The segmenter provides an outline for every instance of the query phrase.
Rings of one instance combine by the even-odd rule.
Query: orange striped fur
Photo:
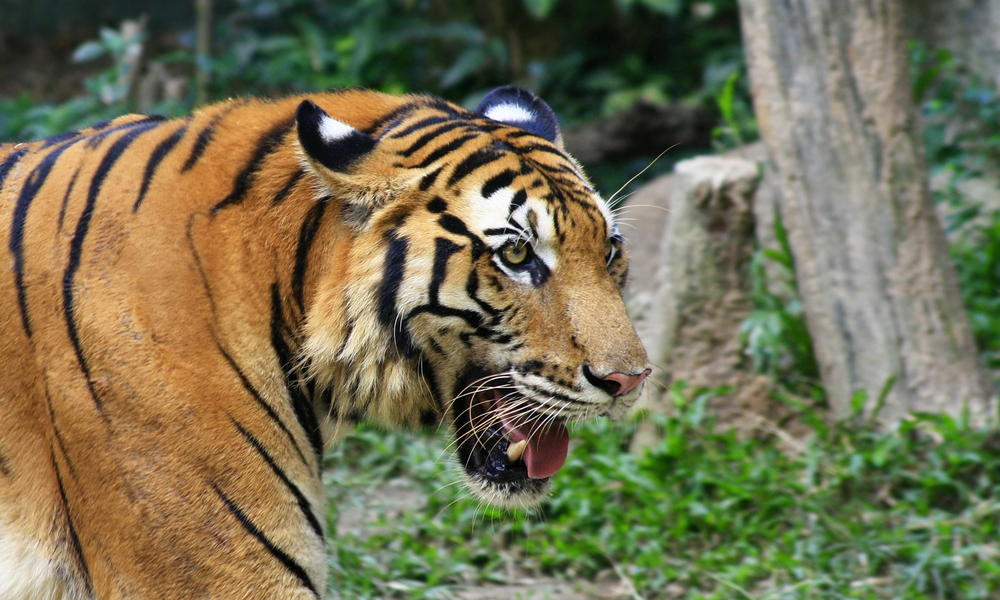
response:
[[[322,447],[362,417],[397,427],[439,422],[453,430],[470,489],[486,500],[505,505],[531,505],[543,495],[549,479],[501,476],[478,464],[494,450],[481,444],[504,402],[549,423],[621,413],[634,401],[647,361],[619,298],[626,264],[611,213],[561,146],[556,129],[530,131],[539,101],[521,90],[507,89],[484,115],[426,96],[395,97],[361,90],[310,94],[272,101],[233,99],[170,121],[135,114],[45,141],[0,145],[0,231],[8,245],[0,300],[0,542],[0,598],[316,598],[325,589],[325,515],[320,475]],[[534,263],[506,263],[527,241]],[[487,401],[488,375],[505,386]]]

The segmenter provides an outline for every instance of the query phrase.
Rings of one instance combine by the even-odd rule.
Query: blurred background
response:
[[[997,598],[1000,588],[1000,447],[994,400],[1000,375],[1000,4],[995,0],[876,0],[902,16],[891,33],[903,63],[905,98],[897,101],[918,147],[913,175],[923,186],[906,206],[884,198],[887,207],[930,206],[925,223],[944,236],[921,250],[940,257],[939,269],[925,275],[955,297],[942,303],[956,346],[920,348],[934,359],[880,373],[871,385],[846,385],[836,378],[854,347],[830,349],[809,263],[809,246],[789,196],[796,164],[782,144],[781,121],[800,124],[796,105],[759,120],[753,105],[773,111],[776,90],[761,74],[770,58],[787,73],[807,74],[832,67],[805,51],[791,67],[752,41],[836,43],[807,25],[824,22],[840,32],[860,31],[865,22],[827,15],[789,25],[751,0],[357,0],[197,0],[190,2],[43,0],[0,0],[0,140],[33,140],[133,111],[177,115],[232,95],[268,96],[354,86],[396,93],[427,92],[473,108],[488,90],[507,83],[522,85],[544,97],[561,118],[568,150],[581,160],[607,198],[619,189],[635,273],[628,300],[658,370],[643,408],[629,423],[596,422],[574,426],[570,459],[555,479],[554,497],[534,512],[509,513],[485,507],[463,494],[441,432],[385,432],[368,425],[327,453],[330,596],[337,598],[969,598]],[[893,58],[847,42],[855,66]],[[963,391],[920,390],[938,368]],[[707,274],[691,279],[670,269],[683,258]],[[830,148],[833,156],[857,155],[849,149]],[[788,91],[808,83],[790,76]],[[685,162],[700,155],[723,163]]]

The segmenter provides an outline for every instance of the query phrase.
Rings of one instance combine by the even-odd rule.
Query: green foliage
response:
[[[74,51],[72,60],[77,63],[105,60],[110,64],[84,80],[83,94],[62,103],[42,103],[26,94],[7,99],[0,98],[0,140],[35,140],[135,111],[136,107],[131,105],[129,97],[130,87],[134,85],[133,61],[129,60],[130,54],[139,52],[143,36],[126,34],[124,26],[121,30],[102,28],[97,39],[86,41]],[[150,107],[150,112],[168,115],[179,115],[189,110],[191,104],[184,102],[172,102]],[[156,60],[167,61],[176,60],[175,56],[168,55]]]
[[[973,330],[980,348],[984,354],[987,366],[995,371],[1000,370],[1000,210],[994,210],[984,217],[974,234],[953,244],[951,248],[951,253],[957,267],[960,288],[970,315]]]
[[[40,103],[26,93],[12,98],[0,100],[0,140],[28,140],[39,139],[85,125],[89,122],[95,122],[115,116],[107,112],[96,97],[84,96],[59,104]]]
[[[914,77],[914,93],[920,104],[925,126],[924,137],[928,160],[933,173],[945,178],[946,184],[935,191],[935,200],[946,209],[945,226],[952,242],[950,250],[957,272],[962,295],[969,312],[975,336],[989,368],[1000,373],[1000,205],[983,206],[968,196],[965,185],[976,178],[994,182],[993,196],[1000,199],[1000,184],[996,183],[1000,173],[1000,94],[994,86],[977,80],[966,73],[947,51],[930,51],[924,46],[915,43],[911,49]]]
[[[736,0],[525,0],[511,3],[442,1],[374,0],[334,4],[315,0],[236,0],[217,18],[213,58],[197,63],[188,31],[177,39],[188,41],[153,60],[211,74],[210,100],[240,95],[272,96],[301,91],[358,86],[398,93],[413,91],[433,93],[471,105],[487,90],[507,82],[532,87],[558,109],[565,121],[588,119],[616,112],[639,100],[661,103],[671,99],[710,100],[724,85],[728,76],[742,67]],[[27,115],[22,111],[0,123],[4,139],[31,137],[61,123],[80,124],[72,117],[131,110],[123,102],[128,63],[118,59],[136,40],[125,40],[119,32],[105,28],[98,39],[83,44],[76,52],[77,60],[112,59],[110,67],[88,80],[86,94],[72,104],[73,116],[48,115],[66,107],[47,106]],[[171,113],[185,112],[194,100],[192,94],[178,106],[167,107]],[[21,104],[2,99],[3,115],[20,110]]]
[[[758,136],[758,132],[756,120],[751,103],[749,90],[741,78],[743,71],[733,71],[726,78],[721,88],[715,95],[715,99],[721,118],[721,123],[713,131],[714,146],[718,149],[728,149],[737,147],[755,140]]]
[[[595,117],[594,106],[609,114],[641,98],[659,103],[669,98],[697,94],[700,89],[709,97],[722,82],[708,76],[720,70],[728,72],[740,63],[735,0],[597,0],[570,2],[555,0],[524,0],[519,3],[456,2],[423,3],[404,0],[322,3],[311,0],[240,1],[219,27],[219,54],[211,65],[216,95],[249,92],[261,94],[351,86],[371,87],[396,92],[415,90],[434,93],[460,100],[475,100],[484,90],[511,81],[532,87],[569,118]]]
[[[664,440],[642,457],[626,453],[633,427],[602,421],[574,427],[571,455],[556,479],[553,497],[535,512],[506,512],[483,507],[456,486],[457,472],[444,461],[439,440],[363,429],[330,453],[328,479],[334,502],[330,523],[336,523],[337,505],[371,502],[389,492],[404,472],[413,477],[414,498],[360,531],[344,525],[331,537],[330,584],[334,597],[446,597],[451,585],[515,582],[526,576],[547,576],[588,581],[610,570],[629,580],[645,598],[830,598],[988,598],[1000,584],[1000,570],[993,566],[999,554],[1000,502],[996,475],[1000,470],[1000,437],[946,416],[918,413],[891,432],[879,432],[857,417],[830,425],[814,414],[814,432],[800,443],[745,439],[716,429],[705,406],[713,391],[675,392],[676,417],[654,417]]]
[[[133,74],[134,65],[128,59],[129,55],[141,52],[141,46],[145,36],[140,33],[130,34],[105,27],[100,30],[98,39],[85,42],[74,51],[72,58],[74,62],[81,63],[91,61],[106,55],[112,59],[113,67],[87,80],[85,86],[92,96],[98,97],[104,105],[125,104]]]
[[[819,371],[797,289],[794,264],[786,230],[780,216],[776,212],[774,227],[775,238],[779,248],[758,248],[751,260],[751,299],[754,309],[741,326],[746,351],[756,372],[765,373],[795,390],[821,392],[818,388]],[[772,291],[773,285],[784,289],[782,293]],[[769,262],[773,267],[769,273],[764,264]]]

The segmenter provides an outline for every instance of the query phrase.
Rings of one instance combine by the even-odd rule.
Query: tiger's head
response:
[[[341,261],[324,276],[309,314],[305,352],[317,381],[331,389],[332,420],[352,420],[364,416],[385,422],[443,422],[452,428],[457,455],[472,493],[491,504],[528,507],[542,498],[568,454],[567,422],[605,415],[620,417],[635,401],[649,371],[646,353],[626,313],[621,294],[627,275],[627,258],[613,214],[563,147],[555,115],[543,101],[521,88],[507,87],[492,91],[473,113],[433,98],[419,97],[369,124],[352,125],[335,118],[308,100],[298,106],[297,125],[302,161],[321,183],[319,193],[339,201],[344,223]]]

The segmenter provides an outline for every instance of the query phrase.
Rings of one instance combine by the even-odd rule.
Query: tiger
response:
[[[396,428],[440,426],[449,431],[460,477],[473,496],[490,505],[525,509],[543,500],[568,454],[567,423],[604,416],[619,420],[635,402],[651,369],[622,299],[628,260],[615,215],[565,148],[558,120],[548,104],[528,90],[509,85],[488,92],[474,111],[426,94],[398,96],[358,89],[327,91],[275,99],[233,98],[178,118],[133,114],[40,140],[0,145],[0,225],[9,252],[0,290],[0,599],[185,598],[319,598],[326,590],[323,449],[363,420]]]

